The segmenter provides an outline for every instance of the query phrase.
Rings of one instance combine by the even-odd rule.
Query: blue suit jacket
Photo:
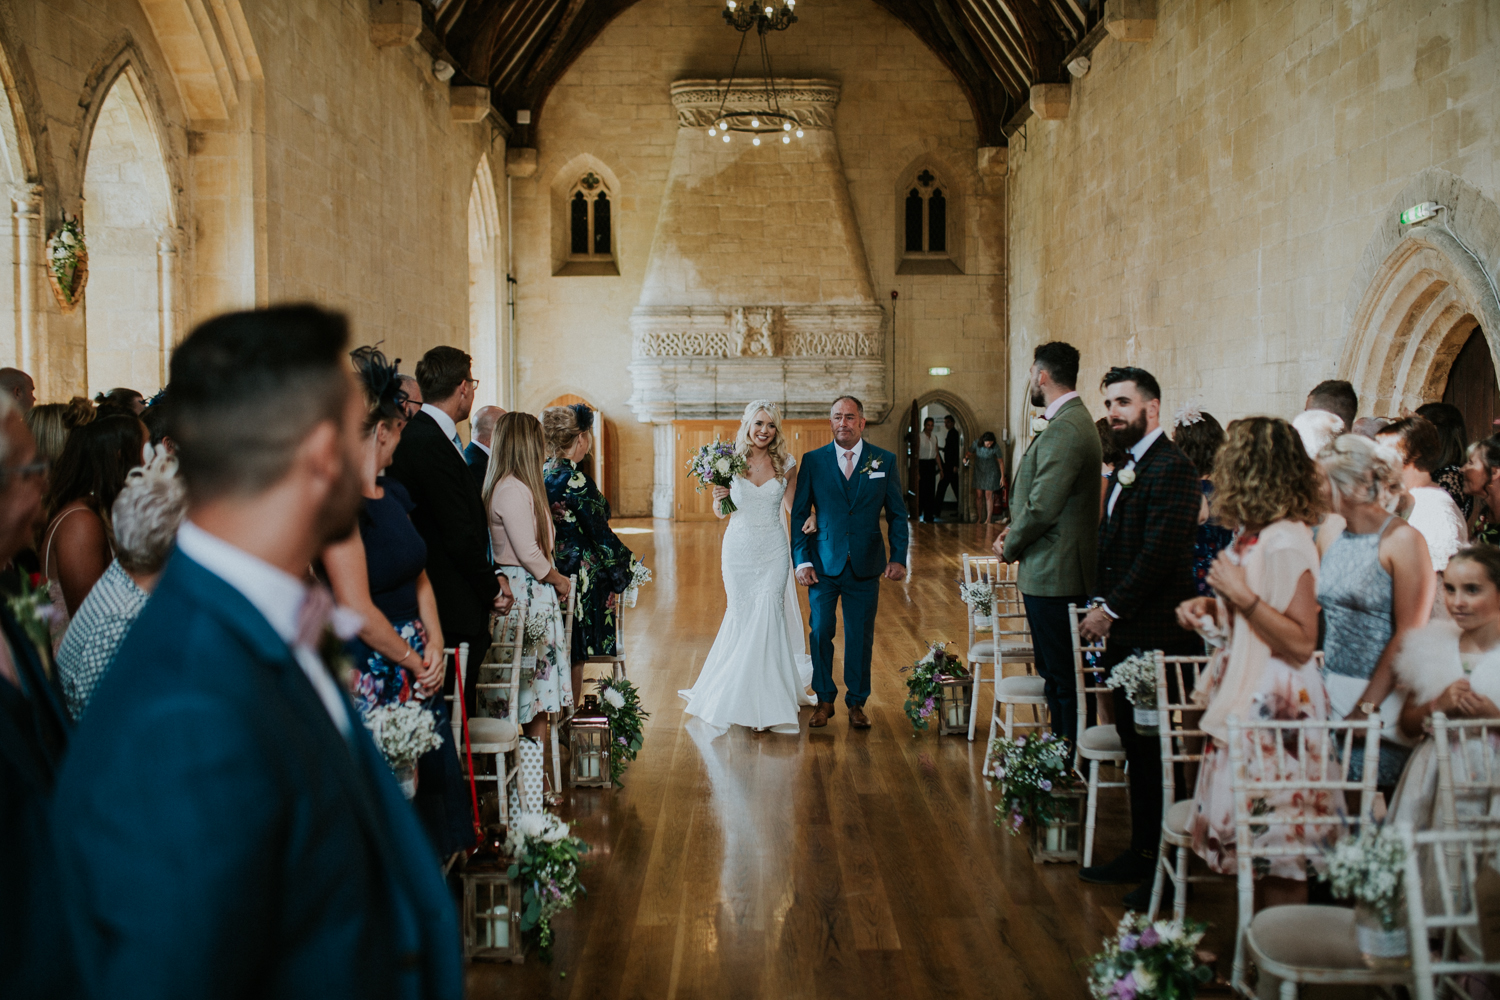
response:
[[[847,481],[838,467],[836,449],[832,443],[806,453],[799,468],[791,517],[794,566],[811,562],[819,576],[837,576],[849,565],[857,577],[872,578],[883,572],[888,562],[905,563],[908,543],[908,518],[894,456],[866,440],[854,475]],[[816,546],[799,530],[813,508],[818,511]],[[889,558],[880,526],[880,514],[883,507],[888,518],[890,546]]]
[[[471,441],[464,449],[463,455],[470,472],[481,490],[486,472],[489,459],[488,454],[475,442]]]
[[[62,769],[54,799],[54,838],[64,865],[63,893],[86,996],[120,998],[457,998],[463,994],[457,920],[431,845],[351,705],[352,739],[343,738],[285,643],[237,589],[178,552],[103,677]]]
[[[11,862],[0,866],[0,997],[72,997],[76,991],[61,907],[61,897],[48,820],[51,798],[58,769],[66,749],[70,726],[61,695],[47,676],[30,641],[0,601],[0,625],[14,653],[14,662],[25,692],[0,679],[0,855]]]

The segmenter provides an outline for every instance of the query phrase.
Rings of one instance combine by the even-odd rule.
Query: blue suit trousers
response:
[[[820,702],[832,703],[838,695],[833,676],[834,639],[837,626],[837,606],[842,599],[845,640],[843,677],[846,690],[845,703],[853,708],[863,706],[870,694],[870,669],[874,627],[877,612],[881,576],[861,578],[853,574],[851,561],[838,576],[820,575],[818,582],[809,588],[811,653],[813,661],[813,688]]]

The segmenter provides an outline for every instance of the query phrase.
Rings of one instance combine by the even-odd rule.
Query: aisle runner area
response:
[[[622,537],[655,573],[626,622],[630,672],[650,713],[643,753],[625,774],[622,790],[569,789],[562,814],[593,847],[583,876],[590,895],[556,923],[555,960],[549,969],[530,957],[522,967],[474,964],[468,975],[470,997],[675,1000],[681,998],[1086,997],[1085,961],[1118,920],[1123,889],[1082,885],[1073,866],[1035,866],[1022,839],[993,826],[995,796],[978,776],[984,742],[927,732],[914,739],[901,707],[906,692],[898,670],[924,652],[926,639],[951,639],[962,653],[967,634],[957,590],[961,552],[989,552],[994,526],[912,524],[912,575],[906,583],[883,582],[876,636],[869,732],[850,731],[842,702],[828,729],[803,731],[799,736],[751,733],[739,728],[710,742],[686,729],[677,690],[691,685],[716,633],[725,605],[719,570],[720,523],[625,520],[615,524],[655,530]],[[1103,796],[1096,855],[1108,860],[1129,841],[1124,795]],[[1217,925],[1208,943],[1226,955],[1234,918],[1232,891],[1215,890],[1192,910]],[[980,731],[988,729],[987,706],[981,706]]]

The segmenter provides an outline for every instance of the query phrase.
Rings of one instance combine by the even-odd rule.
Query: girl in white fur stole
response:
[[[1500,549],[1478,545],[1461,550],[1451,560],[1443,578],[1445,605],[1453,621],[1437,620],[1407,635],[1394,664],[1398,683],[1408,694],[1399,720],[1403,732],[1414,738],[1429,733],[1413,754],[1391,801],[1390,820],[1411,822],[1417,830],[1438,826],[1436,749],[1430,735],[1430,719],[1439,711],[1450,718],[1496,720],[1496,728],[1485,742],[1452,740],[1454,755],[1467,753],[1473,760],[1455,760],[1456,773],[1486,774],[1500,771],[1494,756],[1500,751],[1500,631]],[[1458,816],[1496,814],[1500,797],[1488,797],[1493,801],[1457,801]]]

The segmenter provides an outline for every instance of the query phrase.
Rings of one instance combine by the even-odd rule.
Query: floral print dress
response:
[[[609,527],[610,506],[591,478],[573,462],[556,457],[546,464],[545,483],[556,533],[554,564],[563,576],[578,575],[578,600],[573,633],[572,658],[577,663],[589,656],[607,656],[615,654],[617,602],[611,598],[625,591],[631,581],[634,556]]]

